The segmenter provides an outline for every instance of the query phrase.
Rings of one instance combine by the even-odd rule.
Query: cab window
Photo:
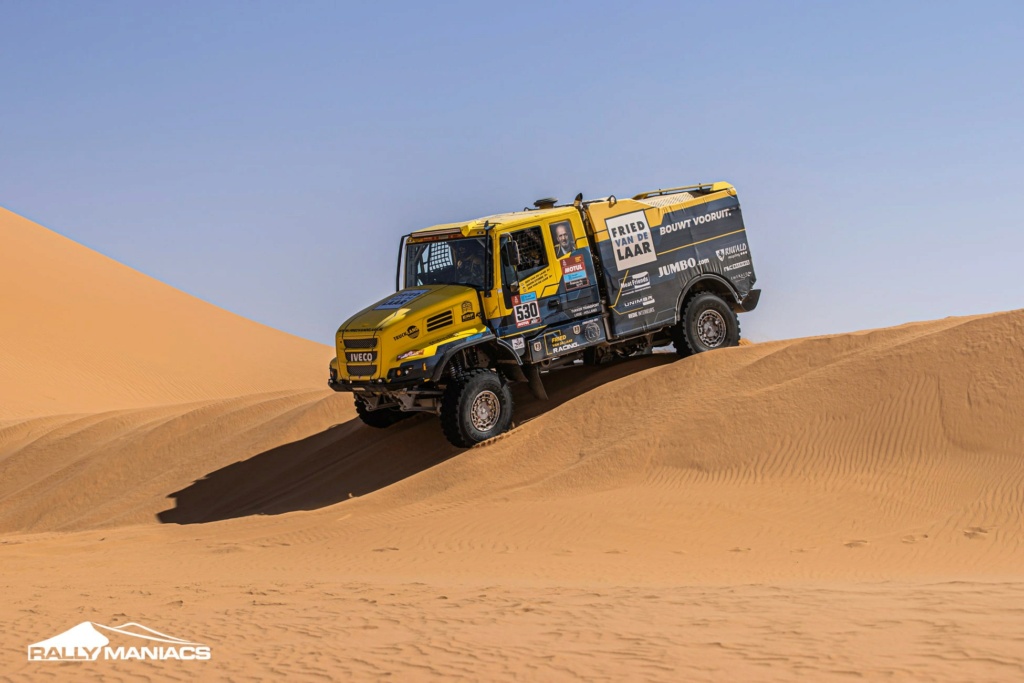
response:
[[[485,238],[460,238],[455,239],[423,243],[412,243],[407,245],[405,262],[406,266],[405,287],[437,284],[460,284],[483,290],[486,286],[487,243]]]
[[[512,294],[518,294],[518,282],[546,268],[548,264],[548,257],[541,228],[537,226],[510,233],[502,237],[503,246],[507,241],[513,241],[518,246],[519,260],[518,267],[512,265],[509,261],[507,249],[501,248],[502,277],[506,299]]]
[[[509,238],[516,242],[520,257],[520,262],[515,271],[517,281],[523,279],[545,268],[548,264],[547,252],[544,243],[540,226],[514,232],[509,234]]]

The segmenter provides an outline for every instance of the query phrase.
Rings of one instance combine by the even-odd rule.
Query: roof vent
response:
[[[547,209],[552,208],[558,203],[558,199],[553,197],[549,197],[545,198],[539,199],[534,202],[534,206],[538,209]]]

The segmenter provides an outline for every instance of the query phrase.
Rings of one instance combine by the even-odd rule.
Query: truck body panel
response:
[[[738,301],[749,293],[755,278],[749,255],[741,210],[734,191],[726,190],[695,198],[688,191],[660,197],[660,206],[652,206],[650,201],[632,199],[591,204],[588,208],[593,241],[602,263],[613,337],[624,337],[674,324],[678,318],[681,296],[692,282],[706,275],[715,275],[729,284]]]

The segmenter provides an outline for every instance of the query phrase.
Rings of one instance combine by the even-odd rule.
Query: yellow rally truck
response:
[[[337,356],[330,365],[329,387],[354,394],[358,416],[369,425],[382,428],[419,412],[438,414],[447,439],[464,448],[504,433],[513,421],[512,381],[527,382],[535,397],[546,398],[541,373],[583,362],[590,365],[638,354],[671,343],[682,356],[739,344],[738,313],[753,310],[760,299],[736,189],[726,182],[644,192],[629,199],[604,198],[561,205],[554,199],[537,200],[535,208],[423,229],[402,237],[395,293],[355,314],[336,333]]]

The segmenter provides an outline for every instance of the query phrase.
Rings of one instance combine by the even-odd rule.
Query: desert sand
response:
[[[324,387],[332,349],[258,325],[168,287],[13,214],[0,212],[0,654],[0,680],[42,679],[169,680],[847,680],[1017,681],[1024,677],[1024,311],[955,318],[858,333],[746,345],[682,360],[662,354],[593,369],[576,368],[548,376],[550,402],[535,401],[517,387],[518,424],[502,438],[466,451],[448,445],[435,419],[422,415],[380,432],[357,422],[349,399]],[[25,647],[86,621],[109,625],[133,622],[210,645],[211,662],[27,662]]]

